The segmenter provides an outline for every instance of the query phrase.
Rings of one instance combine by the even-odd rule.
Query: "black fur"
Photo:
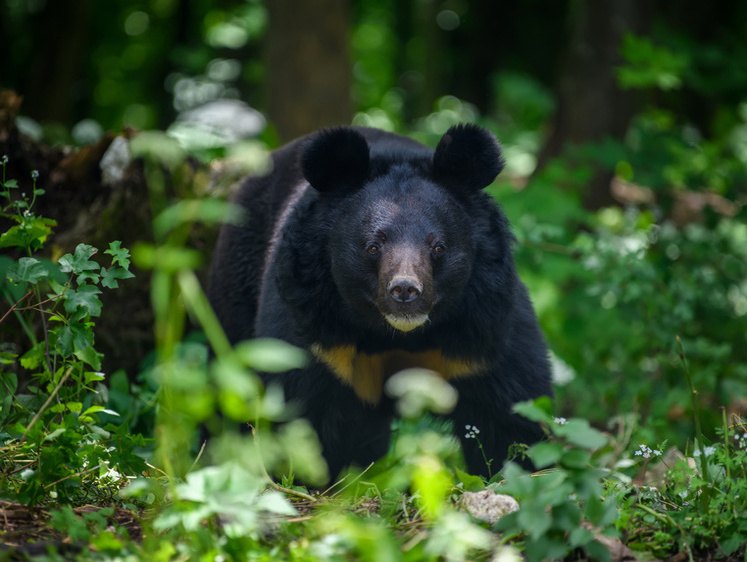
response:
[[[465,425],[477,425],[486,456],[493,459],[493,472],[501,466],[511,442],[533,443],[542,437],[539,426],[511,413],[512,403],[552,393],[548,352],[525,287],[518,278],[512,255],[513,240],[506,217],[482,190],[504,166],[499,146],[490,133],[473,125],[451,127],[434,151],[404,137],[371,129],[352,127],[323,131],[285,146],[273,154],[274,169],[268,176],[248,179],[235,198],[250,215],[243,227],[226,226],[221,233],[211,272],[210,299],[232,343],[254,336],[277,337],[303,348],[349,346],[369,355],[395,350],[413,353],[437,350],[449,358],[484,365],[472,375],[449,379],[459,393],[459,402],[451,415],[471,472],[488,473],[475,439],[464,439]],[[348,464],[366,465],[386,453],[394,407],[390,399],[364,400],[321,361],[314,359],[306,369],[265,377],[283,386],[287,399],[298,403],[319,435],[332,477]],[[389,300],[386,269],[401,270],[421,283],[422,293],[412,304]],[[391,313],[399,323],[426,310],[428,321],[395,329],[384,317]],[[311,185],[295,200],[292,195],[307,182]],[[269,248],[276,229],[277,248]]]

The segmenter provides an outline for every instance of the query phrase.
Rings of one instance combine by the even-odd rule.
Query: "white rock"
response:
[[[457,504],[474,517],[480,520],[487,522],[492,525],[505,515],[519,510],[519,504],[513,497],[501,494],[497,494],[490,490],[485,490],[478,492],[464,492]]]

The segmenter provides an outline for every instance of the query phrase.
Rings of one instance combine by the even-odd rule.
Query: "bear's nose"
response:
[[[395,278],[389,283],[388,287],[390,296],[394,301],[402,303],[408,303],[414,301],[421,295],[422,287],[417,281],[407,278]]]

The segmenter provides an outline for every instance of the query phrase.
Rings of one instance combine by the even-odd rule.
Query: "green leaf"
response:
[[[35,284],[40,280],[48,276],[48,272],[37,258],[23,257],[8,269],[7,277],[12,283],[17,284],[23,282]]]
[[[457,477],[462,483],[465,491],[476,492],[481,491],[485,489],[485,483],[482,478],[467,473],[461,470],[457,467],[455,468]]]
[[[51,331],[56,335],[55,347],[63,356],[68,357],[77,352],[82,352],[87,348],[93,346],[94,337],[90,322],[81,322],[79,318],[73,318],[68,325],[64,325]]]
[[[29,248],[34,249],[40,249],[52,231],[51,227],[57,224],[54,220],[41,217],[32,217],[28,218],[24,218],[22,223],[17,226],[12,227],[0,236],[0,248],[7,247],[19,247],[25,249]]]
[[[65,432],[67,430],[64,428],[58,428],[53,431],[47,435],[45,436],[44,441],[53,441],[57,437]]]
[[[514,404],[513,411],[533,421],[548,424],[553,423],[553,408],[551,398],[543,396],[532,401],[521,402]]]
[[[529,456],[537,468],[540,469],[555,465],[563,455],[563,448],[562,443],[545,441],[536,444],[529,448],[528,453]]]
[[[93,284],[97,284],[99,282],[100,276],[97,272],[86,271],[77,276],[76,280],[79,285],[83,285],[90,280]]]
[[[134,158],[143,158],[148,161],[156,163],[172,171],[183,162],[187,158],[187,154],[176,140],[159,131],[145,131],[139,133],[130,140],[130,149]]]
[[[84,380],[86,384],[90,384],[92,382],[96,382],[101,381],[105,379],[105,377],[102,373],[98,372],[89,372],[84,372]],[[99,355],[103,358],[102,354]]]
[[[18,184],[16,179],[8,179],[2,185],[6,188],[18,188]]]
[[[131,272],[125,269],[117,268],[113,267],[108,270],[102,267],[100,272],[101,276],[101,284],[103,287],[113,289],[118,287],[117,279],[125,279],[132,278],[135,276]]]
[[[128,270],[130,263],[130,254],[129,250],[125,248],[121,248],[121,241],[110,242],[109,249],[103,252],[112,256],[112,265],[116,264],[120,265],[123,269]]]
[[[10,352],[0,351],[0,364],[10,365],[14,364],[19,355]]]
[[[9,392],[9,394],[15,394],[18,387],[18,379],[16,374],[11,372],[0,372],[0,387]]]
[[[76,413],[80,413],[82,410],[82,403],[80,402],[69,402],[65,404],[65,405],[69,411]]]
[[[585,545],[593,539],[593,533],[589,530],[583,527],[579,527],[572,530],[569,535],[569,542],[570,546],[574,548]]]
[[[581,469],[589,466],[591,455],[587,450],[577,449],[572,449],[565,452],[562,456],[560,463],[563,467],[577,469]]]
[[[21,365],[26,369],[32,370],[40,367],[43,363],[46,347],[45,342],[39,342],[25,353],[21,358]]]
[[[102,291],[97,287],[89,285],[84,285],[79,287],[77,291],[68,291],[65,296],[64,308],[67,312],[72,314],[80,308],[84,310],[91,316],[99,316],[101,312],[102,302],[95,296]]]
[[[521,528],[531,537],[536,540],[544,535],[550,528],[552,524],[552,519],[550,513],[546,510],[544,505],[533,503],[528,505],[524,504],[519,511],[518,522]]]
[[[244,215],[244,210],[239,206],[216,199],[208,199],[200,200],[193,199],[180,201],[164,210],[154,221],[153,226],[155,239],[163,239],[173,230],[181,225],[199,222],[210,224],[222,222],[238,224]]]
[[[555,425],[554,431],[557,436],[563,437],[570,443],[579,447],[589,450],[597,449],[604,446],[608,440],[604,434],[593,428],[589,425],[588,421],[581,419],[575,418],[568,420],[564,425]]]
[[[96,370],[101,369],[101,362],[103,358],[103,354],[99,353],[91,346],[87,345],[86,347],[79,349],[74,352],[75,357],[88,364],[92,368]]]
[[[283,372],[304,366],[307,360],[306,352],[280,340],[265,338],[243,342],[236,346],[235,350],[237,354],[246,365],[254,369],[266,372]]]
[[[203,264],[203,257],[198,251],[187,248],[179,248],[164,246],[156,246],[142,242],[138,242],[133,249],[133,260],[139,267],[147,269],[157,269],[172,272],[188,269],[197,269]]]
[[[65,325],[58,329],[53,331],[56,335],[55,349],[64,357],[68,357],[72,355],[74,350],[73,345],[73,336],[72,331],[69,326]]]
[[[103,412],[107,414],[119,417],[120,415],[116,411],[97,405],[93,405],[95,406],[91,406],[84,411],[82,415],[89,415],[94,413]]]
[[[79,244],[75,250],[74,255],[66,254],[60,258],[59,262],[61,271],[65,273],[72,273],[78,275],[86,271],[93,271],[99,268],[98,264],[90,259],[97,251],[97,249],[87,244]]]

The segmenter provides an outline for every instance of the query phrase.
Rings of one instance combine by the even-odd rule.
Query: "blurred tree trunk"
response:
[[[24,92],[24,109],[40,121],[54,121],[62,123],[71,123],[75,114],[74,107],[79,100],[86,98],[87,92],[81,90],[81,78],[87,62],[86,54],[89,50],[95,5],[94,0],[57,0],[47,3],[37,17],[35,33],[35,40],[43,44],[44,49],[35,49],[34,60],[30,61],[28,67],[32,70],[27,76]]]
[[[293,0],[268,0],[269,27],[266,40],[267,104],[270,121],[275,125],[281,140],[285,142],[323,127],[350,123],[353,115],[351,97],[352,75],[349,48],[349,0],[316,0],[312,2],[301,2]]]
[[[569,15],[570,34],[567,49],[562,63],[556,95],[558,104],[550,135],[540,155],[538,170],[553,157],[560,156],[568,145],[578,145],[602,141],[606,137],[621,138],[625,133],[636,108],[633,93],[622,91],[618,85],[615,68],[621,64],[620,46],[623,36],[629,32],[640,34],[646,30],[653,14],[653,4],[644,0],[578,0],[571,4]],[[610,191],[611,171],[597,170],[592,179],[583,204],[590,209],[595,209],[614,203]]]

